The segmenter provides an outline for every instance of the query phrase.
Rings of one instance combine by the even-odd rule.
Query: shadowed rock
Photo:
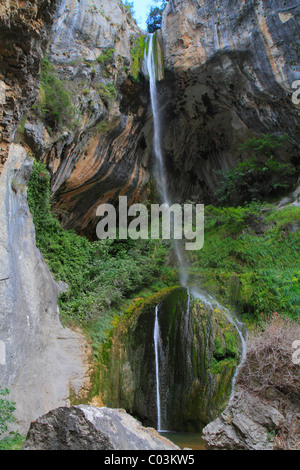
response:
[[[145,428],[136,420],[124,411],[119,409],[99,408],[87,405],[82,405],[69,408],[63,407],[52,411],[33,422],[32,423],[22,450],[174,450],[179,448],[166,439],[159,436],[155,430]]]

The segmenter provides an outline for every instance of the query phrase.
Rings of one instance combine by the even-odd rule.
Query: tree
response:
[[[151,6],[149,14],[146,22],[147,24],[147,29],[149,33],[153,33],[159,29],[161,28],[162,22],[162,14],[167,3],[166,1],[162,1],[161,3],[160,1],[160,6]],[[158,0],[156,0],[156,3],[158,3]]]
[[[15,403],[10,401],[5,398],[0,398],[0,435],[4,433],[8,430],[8,423],[13,422],[14,420],[13,412],[15,411]],[[5,396],[9,394],[9,390],[7,389],[2,389],[4,390],[0,390],[0,396]]]
[[[134,14],[134,3],[127,0],[125,0],[123,3],[125,7],[128,11],[131,16],[135,15]]]

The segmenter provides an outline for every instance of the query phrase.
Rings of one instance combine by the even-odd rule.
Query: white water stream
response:
[[[166,173],[162,147],[160,114],[159,107],[157,84],[157,69],[155,61],[154,45],[155,35],[151,34],[145,51],[145,61],[150,83],[150,92],[154,131],[153,141],[155,161],[155,173],[157,189],[162,202],[170,207],[171,201],[168,193]],[[191,297],[200,298],[207,305],[216,306],[225,313],[227,317],[237,330],[241,339],[242,351],[242,360],[240,364],[243,362],[246,350],[245,345],[245,340],[242,331],[242,324],[233,318],[227,309],[221,306],[207,294],[200,294],[197,290],[190,291],[188,284],[188,273],[183,254],[180,246],[177,240],[174,240],[174,247],[178,262],[180,283],[183,287],[187,287],[188,299],[185,322],[187,328],[189,317],[189,310]],[[161,341],[158,315],[159,311],[159,305],[155,309],[154,339],[156,378],[156,391],[157,413],[157,429],[161,432],[161,408],[160,385],[160,369],[164,366],[159,364],[162,359],[160,352],[160,347]],[[240,366],[236,370],[233,381],[232,390],[233,394],[235,379]]]

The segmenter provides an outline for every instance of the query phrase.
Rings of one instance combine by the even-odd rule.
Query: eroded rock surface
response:
[[[180,449],[168,440],[160,436],[155,430],[145,428],[136,420],[124,411],[119,409],[99,408],[87,405],[79,405],[79,406],[68,408],[65,407],[56,409],[41,417],[32,423],[22,450],[173,450]]]
[[[2,0],[0,6],[0,174],[9,151],[9,145],[13,140],[16,129],[23,115],[35,101],[39,88],[39,70],[43,55],[43,50],[46,46],[56,5],[56,0],[35,0],[28,2],[24,2],[17,0]]]
[[[204,428],[203,433],[203,438],[206,443],[207,448],[211,450],[273,450],[274,444],[275,433],[280,426],[285,422],[285,418],[275,407],[261,401],[261,399],[246,392],[237,392],[234,396],[231,403],[221,415],[221,416]]]
[[[35,242],[35,230],[26,199],[28,179],[32,168],[32,158],[28,158],[25,149],[19,145],[12,145],[0,179],[0,219],[1,223],[0,240],[0,337],[1,350],[0,365],[1,388],[7,387],[10,391],[10,398],[16,402],[16,426],[19,432],[27,430],[31,421],[49,410],[69,403],[70,390],[78,394],[84,384],[88,372],[84,357],[84,347],[85,341],[82,335],[61,326],[57,301],[60,289],[54,280]]]
[[[179,200],[193,199],[208,203],[212,201],[212,193],[218,179],[217,171],[231,167],[247,157],[247,153],[239,151],[239,147],[251,137],[266,134],[286,134],[290,136],[290,143],[278,153],[277,158],[299,165],[299,106],[292,102],[293,82],[300,78],[299,55],[299,23],[300,13],[299,2],[295,0],[274,2],[267,0],[258,2],[251,0],[226,1],[206,0],[201,2],[192,0],[177,0],[169,3],[164,12],[162,32],[164,48],[166,79],[161,85],[161,100],[164,116],[163,123],[164,147],[171,187]]]

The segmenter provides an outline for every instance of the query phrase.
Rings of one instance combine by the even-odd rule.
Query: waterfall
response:
[[[155,161],[155,167],[156,185],[158,192],[163,204],[165,204],[170,207],[171,203],[171,199],[168,192],[165,165],[162,148],[161,129],[161,121],[159,107],[157,85],[157,76],[159,75],[155,59],[154,42],[156,39],[155,33],[149,35],[148,45],[145,51],[145,61],[150,83],[150,94],[153,120],[154,134],[153,140]],[[181,247],[178,240],[174,240],[174,247],[176,256],[178,261],[179,271],[179,277],[180,283],[183,287],[187,287],[188,279],[188,273]]]
[[[155,49],[154,42],[156,39],[155,33],[149,35],[147,47],[145,50],[145,63],[149,77],[150,87],[150,93],[153,121],[154,132],[153,141],[155,161],[155,168],[156,184],[158,192],[163,203],[170,207],[171,201],[168,192],[165,165],[163,155],[161,133],[161,125],[159,107],[157,84],[157,76],[159,75],[155,59]],[[159,364],[159,347],[160,339],[158,315],[159,306],[156,306],[155,313],[154,338],[156,378],[157,413],[157,429],[161,431],[161,412],[160,389]],[[187,287],[188,277],[187,270],[178,240],[174,240],[174,246],[175,252],[178,262],[180,283],[183,287]],[[188,303],[186,315],[186,325],[188,325],[188,313],[190,302],[190,295],[188,290]]]
[[[157,90],[156,81],[157,69],[155,61],[154,44],[155,34],[150,34],[148,44],[148,49],[145,50],[145,58],[150,84],[150,92],[154,130],[154,136],[153,140],[156,163],[156,185],[163,203],[169,205],[169,200],[167,188],[163,155],[161,140],[161,130]]]
[[[157,40],[155,34],[150,34],[147,46],[145,50],[145,61],[150,83],[150,93],[154,131],[153,143],[155,160],[155,172],[157,189],[162,202],[170,207],[171,203],[171,199],[168,192],[165,164],[163,154],[161,134],[161,120],[158,97],[157,80],[159,73],[155,58],[155,46],[154,41]],[[209,305],[213,308],[213,304],[223,311],[227,317],[237,330],[242,344],[242,359],[240,365],[237,369],[232,382],[232,394],[233,394],[235,379],[238,371],[244,359],[246,350],[244,337],[242,333],[242,324],[236,320],[233,319],[228,310],[221,306],[207,294],[202,295],[197,291],[190,291],[188,284],[188,271],[179,241],[174,239],[174,247],[179,269],[179,278],[181,286],[186,288],[188,296],[187,307],[185,314],[185,328],[187,334],[188,330],[191,298],[201,298],[204,304]],[[160,342],[161,342],[158,316],[159,304],[155,309],[154,341],[155,355],[156,383],[157,411],[157,429],[161,431],[161,407],[160,384],[159,355]]]
[[[161,429],[161,418],[160,395],[160,390],[159,367],[159,355],[160,335],[160,331],[159,326],[158,315],[159,305],[157,305],[155,309],[155,316],[154,335],[155,357],[155,361],[156,383],[156,393],[157,415],[157,430],[160,431]]]

